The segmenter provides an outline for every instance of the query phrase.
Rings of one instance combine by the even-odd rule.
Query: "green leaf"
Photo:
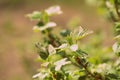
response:
[[[73,44],[73,40],[71,36],[67,36],[66,38],[67,42],[71,45]]]
[[[54,54],[50,56],[49,55],[48,60],[49,62],[53,63],[61,59],[62,59],[61,55],[57,54]]]
[[[119,35],[120,33],[120,23],[118,22],[116,23],[115,24],[115,31],[116,35]]]
[[[115,74],[110,73],[110,74],[107,75],[108,78],[109,76],[109,78],[118,80],[118,76]]]
[[[41,58],[45,60],[45,58],[46,60],[49,55],[48,51],[46,50],[45,46],[44,46],[41,44],[38,43],[36,44],[35,45],[37,49],[37,52]]]
[[[88,54],[80,49],[79,48],[76,52],[80,55],[88,55]]]
[[[56,74],[56,80],[64,80],[64,75],[62,73],[58,72],[56,72],[55,76]]]
[[[28,14],[27,17],[28,17],[32,20],[36,20],[40,21],[42,17],[42,13],[38,11],[34,11],[32,14]]]
[[[64,37],[68,37],[66,36],[70,35],[70,30],[63,30],[59,33]]]
[[[45,60],[45,58],[46,60],[49,55],[47,52],[42,51],[38,51],[39,56],[43,59]]]
[[[42,17],[42,19],[44,23],[48,23],[49,21],[49,17],[47,13],[45,12],[43,12]]]
[[[44,25],[45,24],[41,21],[40,20],[37,24],[38,27],[43,27]]]

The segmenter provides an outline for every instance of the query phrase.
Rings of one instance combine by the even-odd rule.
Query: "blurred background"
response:
[[[0,0],[0,80],[32,80],[32,75],[36,73],[37,69],[40,67],[40,63],[36,62],[35,59],[37,56],[37,55],[34,50],[34,45],[36,41],[39,41],[40,37],[39,39],[40,35],[38,33],[34,33],[32,30],[32,28],[35,24],[37,22],[31,22],[27,17],[26,19],[25,15],[34,11],[42,10],[47,8],[53,5],[60,5],[62,10],[63,10],[63,14],[51,18],[56,22],[57,22],[60,27],[68,27],[74,25],[80,25],[84,28],[86,28],[95,31],[102,30],[102,31],[104,34],[104,40],[105,44],[103,45],[110,45],[113,43],[111,39],[109,39],[113,37],[112,34],[113,34],[111,30],[112,26],[112,23],[99,14],[96,8],[96,4],[94,4],[93,0]]]

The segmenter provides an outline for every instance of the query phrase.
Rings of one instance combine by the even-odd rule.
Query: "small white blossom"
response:
[[[68,58],[63,58],[65,59],[62,59],[54,63],[55,67],[56,65],[55,70],[58,71],[59,71],[63,65],[70,64],[71,62],[70,61],[66,61],[67,59]]]
[[[38,78],[42,80],[48,75],[47,73],[43,74],[42,73],[38,73],[36,74],[31,78]]]
[[[48,28],[55,27],[57,24],[54,22],[50,22],[46,24],[45,27]]]
[[[74,45],[70,46],[70,48],[73,52],[74,51],[78,50],[78,45],[76,44],[72,44]]]
[[[41,31],[45,30],[49,28],[55,27],[57,24],[53,22],[50,22],[46,24],[46,25],[38,27],[39,26],[34,26],[33,29],[35,31],[39,31],[37,30]]]
[[[42,75],[41,73],[38,73],[36,74],[31,78],[36,78]]]
[[[53,6],[49,8],[44,11],[49,15],[60,14],[62,13],[60,6]]]
[[[72,34],[74,37],[75,35],[77,39],[80,39],[88,35],[89,34],[93,33],[93,31],[88,30],[84,30],[81,26],[77,29],[76,28]]]
[[[56,52],[55,48],[51,45],[48,46],[48,51],[50,55],[57,53]]]
[[[101,64],[99,64],[97,68],[97,72],[100,73],[107,71],[111,69],[111,65],[109,65],[105,63]]]

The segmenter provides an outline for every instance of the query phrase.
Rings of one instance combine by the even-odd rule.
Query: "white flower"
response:
[[[34,26],[33,29],[35,31],[41,31],[45,30],[49,28],[55,27],[57,24],[53,22],[50,22],[46,24],[46,25],[38,27],[39,26]]]
[[[50,55],[57,53],[56,52],[55,48],[51,45],[48,46],[48,51]]]
[[[47,73],[43,74],[42,73],[38,73],[36,74],[31,78],[38,78],[42,80],[48,75]]]
[[[80,25],[79,28],[74,30],[74,33],[73,31],[72,36],[75,36],[77,40],[82,38],[88,35],[89,34],[93,33],[93,31],[91,31],[83,29]]]
[[[55,70],[58,71],[60,70],[63,65],[70,64],[71,62],[70,61],[66,61],[67,59],[68,58],[63,58],[65,59],[62,59],[54,63],[55,66],[56,64]]]
[[[97,68],[97,72],[100,73],[111,70],[111,65],[109,65],[105,63],[101,64],[99,64]]]
[[[44,11],[49,15],[60,14],[62,13],[62,12],[60,8],[60,6],[53,6],[49,8]]]
[[[56,23],[54,22],[50,22],[45,25],[47,28],[55,27],[56,25]]]
[[[70,48],[73,52],[74,51],[78,50],[78,45],[76,44],[72,44],[74,45],[70,46]]]

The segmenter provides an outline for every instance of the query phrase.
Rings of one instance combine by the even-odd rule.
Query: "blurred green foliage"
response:
[[[72,20],[68,23],[68,26],[73,27],[80,27],[74,30],[71,28],[61,31],[61,37],[56,34],[52,33],[55,31],[52,28],[56,26],[57,24],[49,19],[52,15],[61,14],[62,12],[59,6],[53,6],[40,12],[34,12],[30,14],[26,15],[32,20],[37,20],[38,22],[39,23],[35,26],[34,26],[33,30],[39,32],[39,31],[42,32],[43,36],[43,41],[39,43],[35,44],[38,55],[40,56],[37,61],[43,62],[42,63],[39,71],[40,72],[32,77],[36,80],[82,80],[119,80],[120,78],[120,70],[119,72],[120,66],[119,56],[120,55],[116,56],[110,53],[119,53],[120,49],[118,42],[117,43],[113,45],[113,50],[112,52],[112,47],[105,47],[102,45],[103,41],[103,34],[100,32],[99,31],[95,33],[92,36],[87,42],[83,43],[81,41],[84,37],[92,33],[93,32],[86,29],[84,29],[80,26],[79,25],[79,20],[80,19],[76,18]],[[107,2],[106,3],[107,7],[111,9],[112,8],[110,4],[113,4],[112,0]],[[119,25],[118,23],[116,29],[118,33],[119,30]],[[105,1],[104,0],[100,5],[104,4],[105,5]],[[107,8],[105,7],[104,6],[103,11],[104,13],[104,8]],[[119,5],[117,4],[115,3],[115,5]],[[114,11],[113,14],[111,15],[114,15]],[[89,2],[90,4],[92,3],[90,2]],[[46,17],[43,16],[46,15]],[[115,18],[116,20],[118,19],[116,18]]]
[[[118,56],[113,55],[112,47],[104,46],[103,43],[104,33],[103,33],[100,31],[96,32],[93,33],[87,40],[81,39],[79,43],[79,46],[80,50],[76,52],[84,53],[84,50],[88,55],[86,59],[88,60],[89,64],[92,67],[89,67],[91,72],[99,77],[101,74],[103,78],[104,77],[104,73],[106,73],[104,69],[107,71],[106,66],[107,65],[107,67],[115,64],[115,66],[111,66],[114,68],[109,68],[110,72],[109,74],[105,74],[106,77],[107,75],[107,80],[110,80],[111,78],[115,78],[115,80],[117,80],[118,76],[115,75],[120,73],[116,71],[118,70],[119,72],[119,61]],[[115,35],[118,36],[114,38],[118,41],[114,44],[114,53],[115,53],[118,55],[119,55],[119,32],[119,24],[118,17],[116,13],[115,9],[107,7],[106,8],[105,0],[75,0],[77,1],[73,0],[38,0],[37,1],[31,0],[1,0],[0,3],[0,8],[2,9],[7,8],[18,9],[18,7],[21,7],[27,4],[28,5],[34,4],[38,5],[45,4],[66,4],[64,5],[75,7],[75,9],[78,9],[82,7],[83,4],[84,6],[86,1],[87,2],[87,7],[88,5],[89,4],[97,8],[98,13],[101,14],[109,20],[112,21],[112,20],[115,21],[115,24],[113,23],[115,25],[114,30],[115,28]],[[77,17],[73,17],[69,22],[67,25],[68,26],[67,29],[63,28],[65,29],[61,31],[61,34],[58,34],[59,30],[59,28],[54,30],[55,29],[50,28],[44,31],[42,31],[42,34],[47,34],[47,32],[52,31],[52,35],[50,35],[51,38],[56,40],[54,44],[52,45],[56,45],[59,46],[59,43],[63,43],[67,42],[62,40],[65,40],[66,36],[70,35],[71,31],[73,32],[73,30],[76,26],[76,29],[80,24],[80,19]],[[68,80],[73,78],[75,80],[79,77],[80,80],[85,80],[86,78],[86,73],[84,69],[79,71],[75,71],[74,74],[70,73],[69,72],[70,69],[72,72],[76,69],[80,69],[78,68],[73,65],[67,64],[62,66],[63,71],[68,71],[68,73],[64,74],[61,72],[56,72],[57,78],[59,80],[59,78],[63,78],[63,75],[67,76],[67,78]],[[20,54],[23,65],[26,71],[30,77],[34,72],[35,74],[35,69],[32,68],[35,66],[32,62],[31,58],[28,57],[23,54]],[[33,37],[36,40],[32,40],[28,39],[27,41],[31,41],[26,44],[27,42],[17,40],[19,41],[15,43],[17,48],[20,52],[21,53],[25,53],[23,52],[29,53],[31,53],[26,50],[27,49],[31,51],[32,50],[30,46],[31,42],[34,41],[32,42],[36,41],[37,42],[39,38]],[[2,26],[2,27],[4,34],[9,35],[14,34],[14,33],[16,30],[15,25],[10,20],[6,20]],[[62,59],[62,57],[61,56],[65,57],[65,50],[67,53],[67,55],[72,56],[70,50],[63,49],[63,50],[59,52],[59,50],[57,51],[59,55],[53,55],[49,58],[51,61],[52,62]],[[44,22],[40,22],[36,25],[40,27],[44,27],[44,23],[45,24],[50,21],[48,20],[49,16],[44,13],[41,14],[45,17],[41,20]],[[51,43],[50,39],[47,36],[49,35],[45,35],[43,42],[40,38],[40,42],[44,43],[45,41],[45,47],[50,43]],[[68,37],[67,36],[67,39],[71,45],[73,43],[76,41],[70,42],[76,38]],[[16,75],[16,77],[10,80],[20,80],[24,79]],[[42,18],[38,15],[37,17],[34,13],[33,18],[35,19],[37,18],[40,19]],[[104,71],[99,74],[96,74],[100,72],[94,70],[99,70],[100,67],[100,69],[105,68],[102,70]],[[44,62],[43,60],[41,61],[40,56],[36,61],[45,63]],[[110,1],[110,4],[114,4],[114,0],[107,0]],[[18,41],[13,39],[13,43],[10,44],[14,44],[15,41]],[[57,38],[58,35],[61,35],[60,38]],[[4,42],[8,41],[7,40],[6,41],[3,37]],[[39,54],[41,57],[41,52],[39,52]],[[70,59],[74,61],[74,58]],[[84,58],[82,60],[84,63]],[[52,68],[51,72],[53,70],[53,66]],[[52,47],[53,49],[54,52],[54,47]],[[81,75],[81,77],[77,76],[80,75]],[[36,37],[40,37],[39,35]],[[29,45],[29,47],[27,46],[25,45]],[[2,49],[4,50],[6,51],[6,49]],[[38,72],[42,72],[40,71],[38,70]],[[43,35],[40,36],[43,37]],[[43,67],[42,64],[41,67]],[[37,32],[39,31],[38,29]],[[5,35],[0,35],[3,36]],[[0,39],[2,38],[1,36]],[[37,49],[39,50],[38,47]],[[3,52],[2,50],[0,51]],[[81,67],[79,68],[82,69]],[[72,36],[74,36],[73,34]],[[76,35],[75,37],[77,37]],[[74,52],[73,54],[75,54]],[[28,55],[27,53],[26,55]],[[105,62],[106,64],[104,64]],[[62,36],[64,37],[61,37]],[[2,44],[2,41],[1,42]],[[48,54],[47,55],[48,57]]]

